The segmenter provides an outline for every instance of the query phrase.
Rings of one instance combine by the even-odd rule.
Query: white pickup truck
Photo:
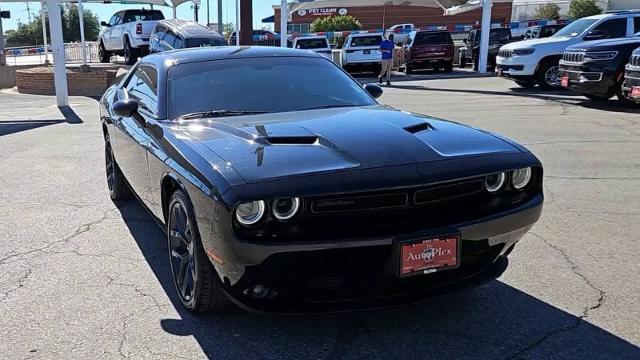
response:
[[[138,57],[143,56],[148,52],[150,35],[159,20],[163,20],[164,16],[160,10],[151,10],[140,9],[136,10],[125,10],[118,12],[112,16],[109,22],[101,22],[102,27],[99,37],[99,60],[104,63],[109,63],[112,54],[124,56],[126,64],[132,65],[137,61]]]

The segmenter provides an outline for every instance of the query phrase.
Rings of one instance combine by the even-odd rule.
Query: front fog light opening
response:
[[[262,219],[264,215],[266,206],[264,201],[261,200],[243,203],[242,203],[237,206],[235,213],[236,219],[242,224],[246,226],[254,225]]]
[[[524,189],[530,182],[532,175],[532,171],[530,167],[514,170],[512,176],[512,184],[515,189],[520,190]]]
[[[486,190],[490,193],[496,193],[501,190],[504,186],[506,182],[506,174],[503,172],[494,174],[485,177],[484,183]]]
[[[294,217],[300,209],[300,205],[301,201],[297,196],[293,198],[283,198],[274,200],[272,206],[273,214],[275,218],[281,221],[285,221],[290,219]]]

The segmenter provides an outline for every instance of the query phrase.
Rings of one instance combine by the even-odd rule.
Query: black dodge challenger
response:
[[[362,86],[329,60],[310,52],[270,47],[225,47],[182,50],[151,55],[141,59],[119,83],[108,89],[99,103],[104,134],[107,182],[112,200],[120,201],[134,194],[166,230],[174,285],[184,307],[195,312],[222,310],[230,301],[243,308],[278,313],[333,312],[413,303],[496,279],[507,267],[507,257],[516,243],[539,218],[543,204],[541,162],[524,147],[501,136],[452,122],[398,110],[376,103],[383,90],[375,84]]]

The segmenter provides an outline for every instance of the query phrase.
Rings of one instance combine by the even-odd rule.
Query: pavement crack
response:
[[[2,298],[0,298],[0,302],[5,300],[9,298],[10,295],[21,288],[25,286],[25,283],[32,273],[32,268],[28,266],[27,271],[27,272],[18,278],[17,281],[18,285],[12,288],[5,290],[2,294]]]
[[[558,328],[547,331],[539,338],[517,351],[512,355],[504,358],[508,360],[525,358],[524,354],[542,344],[550,338],[560,333],[571,331],[579,327],[582,321],[587,318],[591,312],[599,308],[604,304],[605,298],[605,292],[594,285],[592,281],[579,271],[578,267],[575,263],[569,256],[566,250],[560,248],[538,234],[530,231],[529,233],[537,238],[547,245],[561,254],[565,261],[569,264],[571,272],[577,276],[589,287],[599,294],[594,304],[584,307],[581,313],[571,324]]]

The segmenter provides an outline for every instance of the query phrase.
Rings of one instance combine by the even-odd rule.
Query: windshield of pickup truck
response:
[[[562,29],[555,33],[552,37],[575,37],[581,34],[588,28],[598,20],[596,19],[589,19],[583,18],[585,19],[580,19],[573,22]]]
[[[314,39],[299,39],[296,43],[296,48],[299,49],[308,49],[327,48],[329,47],[326,39],[324,38],[318,38]]]
[[[125,23],[137,21],[156,21],[164,19],[163,13],[158,10],[150,10],[146,11],[127,11],[125,15],[124,21]]]

